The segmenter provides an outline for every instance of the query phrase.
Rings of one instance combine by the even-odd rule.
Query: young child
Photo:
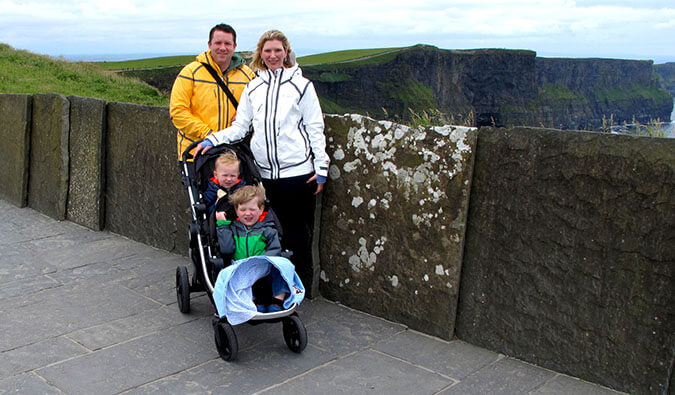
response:
[[[222,199],[235,191],[245,185],[245,181],[239,178],[240,174],[240,162],[236,154],[232,151],[226,151],[215,160],[213,176],[209,182],[206,190],[203,195],[205,203],[208,208],[208,214],[210,215],[216,210],[230,213],[231,216],[234,212],[228,199]]]
[[[224,212],[216,211],[217,227],[217,234],[220,250],[223,256],[231,255],[233,260],[238,260],[258,255],[279,256],[282,251],[277,230],[273,219],[264,212],[265,192],[264,188],[261,184],[256,186],[248,185],[242,187],[230,195],[230,200],[234,207],[237,217],[236,219],[228,219]],[[285,282],[276,271],[272,270],[269,275],[259,280],[254,286],[254,293],[259,295],[255,290],[271,286],[273,298],[266,301],[264,297],[254,298],[258,312],[276,312],[282,310],[283,302],[290,290]]]

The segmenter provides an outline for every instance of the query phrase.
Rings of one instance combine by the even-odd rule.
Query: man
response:
[[[233,99],[238,101],[246,84],[256,76],[245,63],[244,59],[235,53],[236,47],[236,33],[230,25],[224,24],[218,24],[211,29],[208,44],[209,50],[197,56],[196,60],[185,66],[180,72],[173,85],[170,102],[170,115],[173,123],[178,130],[177,138],[178,160],[182,159],[183,152],[192,142],[201,140],[215,131],[221,130],[230,125],[234,118],[236,111],[236,105]],[[209,65],[223,82],[232,95],[228,95],[218,84],[206,65]]]

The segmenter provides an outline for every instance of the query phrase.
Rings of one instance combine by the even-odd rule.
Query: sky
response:
[[[505,48],[534,50],[541,57],[587,58],[591,57],[652,60],[656,63],[675,62],[675,1],[639,0],[628,1],[608,0],[587,1],[555,0],[448,0],[444,1],[356,0],[309,1],[277,0],[206,2],[163,0],[0,0],[0,42],[17,49],[73,60],[117,60],[169,55],[197,54],[206,50],[210,28],[219,23],[229,23],[237,32],[237,51],[253,51],[261,33],[271,29],[278,29],[285,33],[298,56],[339,50],[398,47],[425,44],[445,49]]]

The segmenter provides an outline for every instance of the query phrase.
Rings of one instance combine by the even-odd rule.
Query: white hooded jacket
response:
[[[207,139],[215,145],[240,141],[248,134],[251,124],[254,130],[250,145],[262,177],[266,179],[286,178],[313,173],[326,177],[328,172],[329,158],[325,151],[324,121],[319,102],[312,82],[302,76],[301,69],[296,65],[287,69],[280,68],[273,72],[268,70],[258,71],[258,77],[250,81],[242,93],[235,121],[231,126],[211,135]]]

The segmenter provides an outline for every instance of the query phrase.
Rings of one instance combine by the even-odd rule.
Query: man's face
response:
[[[232,57],[236,49],[236,44],[232,34],[217,30],[214,33],[212,38],[208,45],[212,56],[216,63],[220,66],[222,71],[223,67],[228,67]]]

